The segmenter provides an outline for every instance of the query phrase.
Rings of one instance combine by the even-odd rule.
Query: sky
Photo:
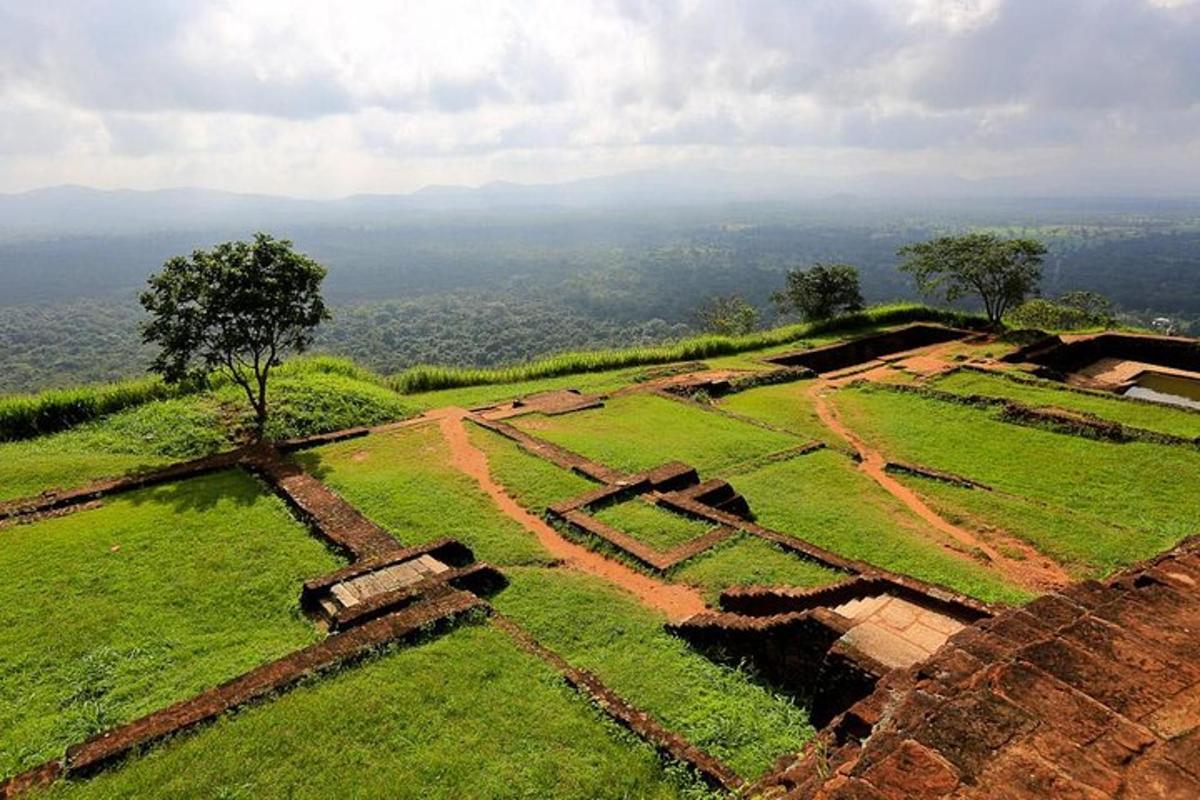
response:
[[[713,169],[802,180],[871,174],[1037,177],[1082,192],[1200,194],[1200,0],[539,0],[319,1],[101,0],[0,0],[0,192],[63,184],[146,189],[185,186],[312,197],[413,191],[427,185],[478,185],[493,181],[546,183],[632,171]]]

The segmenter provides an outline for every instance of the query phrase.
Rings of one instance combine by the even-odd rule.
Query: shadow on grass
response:
[[[152,503],[170,506],[175,513],[212,510],[220,501],[230,501],[240,507],[249,507],[264,496],[270,496],[269,490],[248,473],[237,467],[234,467],[185,478],[130,492],[120,497],[136,506]]]

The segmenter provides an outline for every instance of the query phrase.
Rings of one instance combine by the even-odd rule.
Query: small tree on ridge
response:
[[[998,326],[1006,311],[1036,291],[1040,280],[1042,259],[1047,249],[1039,240],[1029,238],[1005,239],[991,233],[970,233],[964,235],[939,237],[930,241],[903,246],[898,253],[904,260],[899,269],[913,276],[919,290],[927,296],[942,297],[947,303],[973,294],[979,296],[983,302],[988,319],[993,326]]]
[[[326,271],[320,264],[293,249],[292,243],[258,232],[252,242],[229,242],[168,260],[160,271],[148,280],[150,288],[141,295],[140,302],[152,318],[141,327],[144,341],[161,347],[151,367],[169,382],[200,378],[220,369],[244,390],[254,413],[256,441],[264,436],[268,412],[267,387],[271,370],[279,365],[285,352],[303,352],[311,344],[314,328],[329,316],[319,290]]]
[[[710,298],[696,310],[695,316],[701,327],[707,332],[730,336],[744,335],[754,330],[758,323],[759,311],[738,294],[732,294],[727,296],[718,296]]]
[[[860,288],[858,271],[853,265],[839,263],[829,264],[817,262],[807,269],[794,269],[787,272],[785,289],[773,294],[772,299],[783,313],[798,312],[803,319],[812,321],[828,319],[835,316],[862,310],[864,303]]]

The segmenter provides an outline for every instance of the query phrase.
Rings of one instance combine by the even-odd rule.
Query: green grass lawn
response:
[[[847,424],[891,457],[967,476],[1006,492],[1101,523],[1095,527],[1088,524],[1020,527],[1010,533],[1025,537],[1045,552],[1069,552],[1105,569],[1158,553],[1196,530],[1196,486],[1200,476],[1200,451],[1190,446],[1170,446],[1138,442],[1116,444],[998,420],[995,409],[978,408],[916,395],[869,388],[839,391],[833,398]],[[1096,535],[1107,526],[1124,530],[1124,536]]]
[[[919,532],[924,523],[869,478],[857,471],[851,459],[835,451],[823,450],[771,465],[729,478],[733,486],[746,497],[760,524],[788,533],[842,555],[939,584],[987,601],[1020,602],[1030,596],[977,564],[948,551]]]
[[[1065,566],[1078,579],[1104,577],[1120,565],[1131,563],[1143,557],[1145,544],[1126,530],[1105,520],[1062,507],[1048,506],[1009,494],[964,488],[940,481],[899,474],[895,477],[915,490],[943,517],[958,525],[983,531],[997,530],[1035,542],[1039,549]]]
[[[493,600],[495,606],[524,626],[543,644],[557,651],[575,665],[589,670],[624,697],[722,760],[744,777],[755,777],[767,769],[778,756],[798,750],[813,734],[804,710],[751,680],[744,672],[718,665],[664,631],[662,618],[620,591],[598,579],[565,570],[519,569],[509,570],[510,585]]]
[[[821,566],[786,552],[771,543],[746,534],[741,534],[722,543],[672,570],[671,580],[702,588],[707,602],[715,606],[722,591],[730,586],[753,585],[808,587],[823,586],[845,579],[848,575]]]
[[[551,417],[536,415],[515,418],[514,424],[527,431],[612,467],[630,472],[644,470],[672,460],[683,461],[697,468],[703,475],[798,445],[802,442],[793,436],[768,430],[693,406],[657,396],[640,394],[613,398],[602,408]]]
[[[298,453],[297,460],[375,522],[388,529],[404,544],[417,544],[446,536],[456,538],[471,547],[477,558],[498,565],[546,563],[551,559],[532,535],[517,522],[503,515],[475,482],[449,464],[449,450],[436,423],[376,434]]]
[[[280,501],[238,470],[115,497],[98,509],[0,530],[0,721],[0,778],[61,754],[66,746],[102,730],[185,698],[316,640],[320,634],[297,610],[302,580],[333,570],[342,563],[292,519]]]
[[[930,383],[931,388],[963,395],[980,395],[1015,400],[1031,406],[1052,406],[1089,413],[1108,420],[1161,433],[1191,438],[1200,437],[1200,413],[1185,410],[1164,405],[1125,399],[1115,395],[1070,390],[1052,382],[1023,377],[1018,381],[1001,376],[960,369]]]
[[[89,780],[59,784],[52,796],[68,798],[185,797],[234,798],[397,798],[458,800],[462,798],[654,798],[699,797],[702,793],[675,771],[668,773],[651,749],[604,719],[539,660],[519,650],[505,635],[485,624],[473,624],[417,646],[393,649],[364,663],[309,682],[277,698],[226,717],[194,734],[186,735]]]
[[[597,519],[661,551],[666,551],[706,534],[713,528],[712,524],[663,509],[641,499],[633,498],[626,501],[606,506],[593,512]]]
[[[469,437],[474,445],[484,451],[487,456],[492,477],[513,497],[527,509],[539,515],[552,504],[578,496],[597,487],[597,483],[522,450],[514,441],[474,424],[468,424]]]
[[[753,418],[791,432],[807,440],[829,440],[833,435],[819,420],[807,392],[812,388],[812,382],[807,380],[759,387],[728,395],[717,402],[719,407],[747,417]]]

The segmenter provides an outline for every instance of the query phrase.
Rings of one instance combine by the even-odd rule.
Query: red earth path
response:
[[[1071,578],[1062,566],[1040,553],[1028,543],[1005,534],[996,533],[993,538],[1002,537],[1004,550],[1018,554],[1014,557],[1005,554],[975,534],[946,520],[930,507],[913,491],[890,475],[885,469],[887,461],[883,454],[871,447],[843,423],[825,395],[832,388],[824,381],[815,381],[808,393],[817,414],[822,423],[850,445],[860,456],[859,469],[931,527],[961,544],[979,553],[1006,578],[1025,587],[1037,590],[1046,590],[1064,586],[1071,582]]]
[[[706,610],[706,605],[701,595],[693,588],[681,585],[665,583],[603,556],[567,539],[545,521],[523,508],[492,478],[486,454],[471,442],[464,421],[470,415],[465,409],[451,407],[429,412],[424,418],[437,421],[441,431],[450,448],[452,466],[475,480],[503,513],[534,534],[542,545],[566,567],[599,577],[634,595],[642,603],[663,613],[672,621],[679,621]]]

